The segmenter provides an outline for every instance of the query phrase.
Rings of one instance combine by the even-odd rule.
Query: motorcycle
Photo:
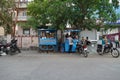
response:
[[[97,52],[100,56],[101,55],[108,53],[111,53],[112,57],[117,58],[119,57],[120,53],[118,49],[114,47],[113,46],[112,42],[109,43],[111,44],[105,44],[104,46],[101,44],[97,44]]]
[[[0,56],[5,55],[9,54],[8,53],[7,49],[8,45],[9,44],[5,43],[0,42]]]
[[[0,57],[4,52],[7,56],[8,54],[12,55],[16,53],[18,51],[20,53],[22,52],[20,50],[17,46],[17,40],[13,39],[12,39],[10,43],[8,43],[4,40],[0,41]]]
[[[10,55],[12,55],[16,53],[18,51],[20,53],[22,52],[20,50],[17,46],[17,40],[13,40],[15,41],[11,41],[11,43],[9,45],[9,49],[7,49]]]
[[[89,54],[87,47],[87,45],[78,44],[77,46],[78,52],[84,56],[84,57],[88,57],[88,52]]]
[[[2,56],[3,50],[3,46],[0,42],[0,56]]]

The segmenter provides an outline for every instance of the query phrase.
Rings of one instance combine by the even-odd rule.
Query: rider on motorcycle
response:
[[[104,52],[109,48],[113,45],[112,44],[110,40],[106,38],[108,37],[104,36],[103,36],[102,40],[103,52]]]
[[[107,42],[107,38],[105,36],[101,36],[99,40],[97,42],[97,48],[101,53],[102,51],[102,50],[106,49],[106,46],[104,45],[109,44]]]

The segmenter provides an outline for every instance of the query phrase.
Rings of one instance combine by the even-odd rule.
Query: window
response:
[[[26,14],[26,11],[24,11],[22,15],[24,16],[28,16]]]
[[[30,35],[30,29],[23,29],[23,34],[26,35]]]

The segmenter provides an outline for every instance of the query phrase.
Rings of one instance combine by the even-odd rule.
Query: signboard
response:
[[[40,43],[38,44],[43,45],[56,45],[56,39],[54,38],[48,38],[44,39],[40,38]]]

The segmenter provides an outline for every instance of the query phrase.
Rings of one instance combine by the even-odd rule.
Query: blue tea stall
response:
[[[71,52],[76,52],[77,41],[78,43],[79,39],[80,35],[79,37],[80,33],[80,30],[65,30],[64,32],[65,36],[64,41],[64,52],[69,52],[70,45],[69,44],[69,39],[66,37],[69,37],[71,34],[73,44],[71,50]],[[77,38],[76,39],[76,37],[77,37]]]
[[[38,34],[39,38],[38,36],[39,46],[39,51],[57,51],[58,46],[57,43],[58,39],[57,41],[57,30],[49,29],[38,29]]]

